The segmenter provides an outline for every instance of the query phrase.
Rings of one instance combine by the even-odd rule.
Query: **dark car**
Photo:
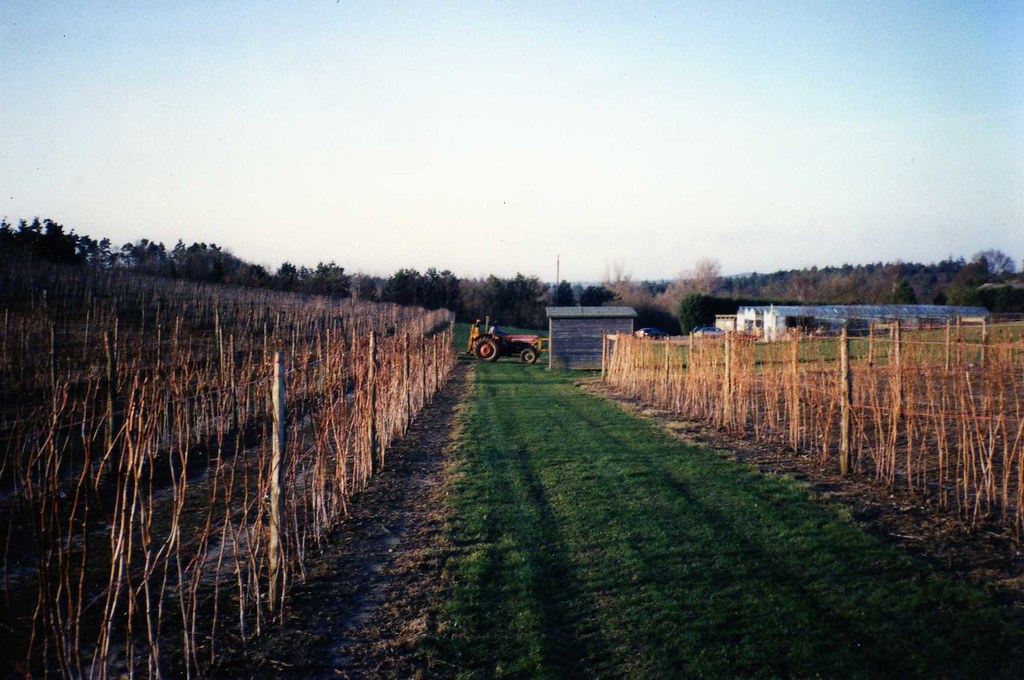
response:
[[[637,337],[641,337],[662,338],[669,337],[669,334],[657,328],[651,327],[646,327],[638,330],[634,333]]]

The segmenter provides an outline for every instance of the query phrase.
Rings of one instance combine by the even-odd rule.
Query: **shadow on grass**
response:
[[[465,549],[457,574],[461,596],[452,618],[454,634],[439,642],[438,656],[467,674],[533,677],[583,677],[580,671],[587,654],[578,626],[576,611],[581,591],[572,578],[570,559],[544,486],[532,466],[531,451],[512,442],[490,441],[468,460],[464,472],[473,482],[462,489],[476,512],[460,514],[453,536]]]
[[[645,617],[659,620],[641,644],[650,655],[646,671],[660,673],[682,672],[717,677],[755,676],[900,677],[1016,677],[1023,660],[1021,618],[1000,610],[987,592],[941,575],[925,563],[899,552],[810,501],[797,483],[765,477],[704,450],[682,446],[638,421],[632,431],[622,429],[618,417],[579,402],[565,401],[563,423],[579,421],[594,435],[596,452],[580,469],[605,468],[604,476],[587,483],[600,484],[603,497],[581,516],[599,517],[603,506],[615,508],[608,515],[619,529],[616,537],[593,533],[588,540],[619,542],[619,560],[632,553],[635,566],[633,583],[617,590],[624,603],[606,625],[617,630],[642,629]],[[644,592],[644,617],[629,614],[636,588]],[[566,478],[587,478],[582,472]]]
[[[897,551],[812,502],[796,483],[766,477],[712,454],[668,439],[653,427],[575,389],[569,377],[489,365],[480,371],[460,455],[462,478],[456,489],[454,538],[464,551],[456,558],[448,607],[452,632],[436,657],[458,667],[466,676],[599,677],[1017,677],[1023,639],[1021,627],[981,589],[952,581],[923,563]]]
[[[579,588],[572,578],[568,551],[541,481],[531,468],[527,451],[520,447],[516,452],[515,472],[525,485],[526,496],[535,514],[535,534],[538,541],[530,555],[537,567],[531,589],[540,603],[541,629],[540,653],[543,667],[558,670],[561,677],[572,674],[586,655],[569,606],[579,598]]]

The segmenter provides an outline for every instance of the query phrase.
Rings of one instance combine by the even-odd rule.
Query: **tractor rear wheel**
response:
[[[537,352],[532,348],[525,348],[520,354],[521,361],[526,364],[534,364],[537,360]]]
[[[498,348],[496,343],[493,339],[487,338],[478,342],[474,351],[478,360],[486,362],[493,362],[497,360],[498,356]]]

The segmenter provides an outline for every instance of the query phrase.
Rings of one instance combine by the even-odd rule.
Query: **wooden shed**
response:
[[[605,334],[632,333],[634,329],[634,320],[637,315],[633,308],[622,306],[576,307],[547,307],[546,312],[549,323],[550,350],[548,354],[550,368],[579,369],[600,369],[602,360],[602,339]]]

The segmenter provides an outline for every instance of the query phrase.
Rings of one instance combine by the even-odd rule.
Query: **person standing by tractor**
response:
[[[470,328],[470,330],[466,354],[473,354],[476,341],[481,337],[480,323],[482,322],[477,318]]]

